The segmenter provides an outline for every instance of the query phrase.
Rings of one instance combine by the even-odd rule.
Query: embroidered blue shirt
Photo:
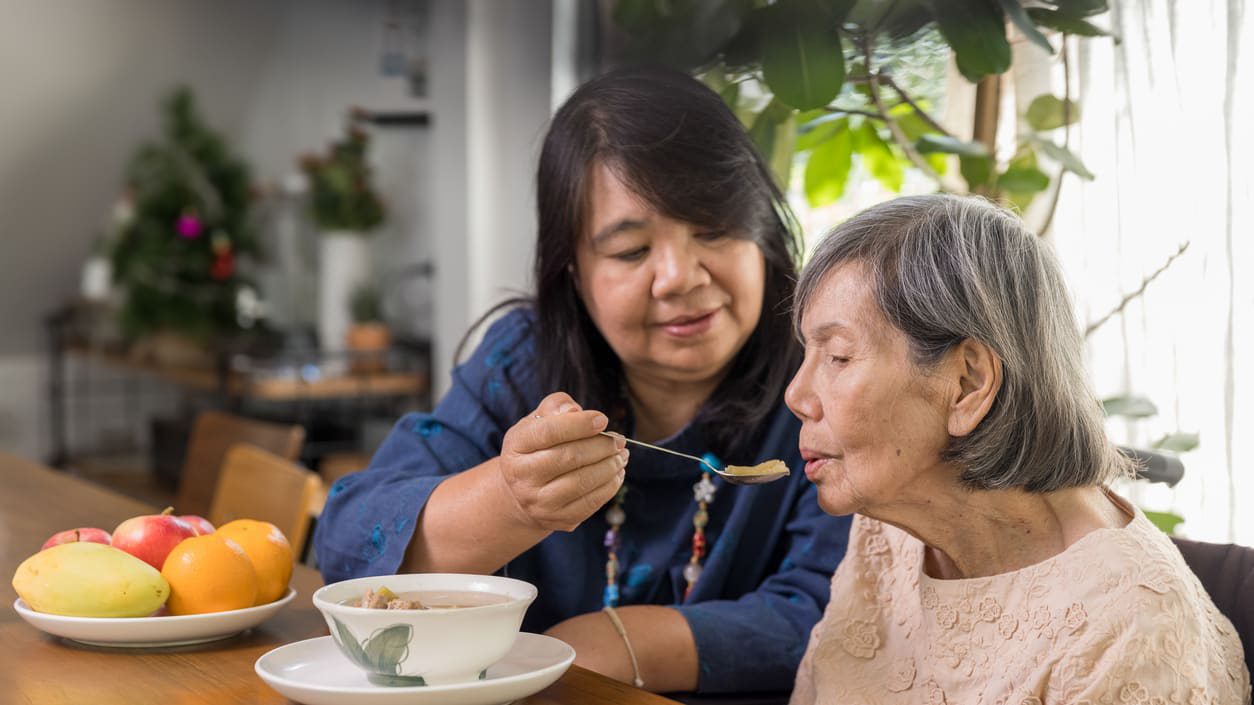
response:
[[[686,600],[683,568],[689,560],[695,508],[692,487],[702,473],[696,463],[662,453],[633,448],[626,475],[625,521],[620,530],[620,604],[674,605],[692,628],[698,652],[700,693],[790,690],[810,632],[828,602],[831,576],[845,553],[850,519],[823,514],[817,503],[816,489],[804,476],[798,445],[799,423],[782,403],[761,428],[744,430],[758,438],[754,457],[723,458],[724,462],[751,465],[777,457],[794,470],[789,478],[760,486],[733,486],[719,480],[706,529],[708,552],[700,579]],[[432,491],[443,479],[499,455],[505,431],[545,396],[535,379],[533,313],[517,308],[491,326],[472,358],[453,371],[453,386],[431,414],[407,414],[396,425],[365,471],[344,477],[332,486],[314,538],[318,561],[326,581],[397,572],[413,533],[415,522]],[[608,527],[602,510],[571,532],[556,532],[506,565],[500,573],[536,584],[540,593],[527,614],[522,629],[538,633],[569,617],[600,610],[605,582],[605,534]],[[659,445],[698,456],[708,451],[696,425],[691,425]]]

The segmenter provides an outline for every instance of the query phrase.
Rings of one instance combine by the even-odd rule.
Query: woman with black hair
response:
[[[533,582],[540,590],[522,628],[554,635],[575,646],[578,664],[655,691],[733,692],[789,689],[812,625],[827,604],[830,576],[844,553],[850,521],[824,515],[800,467],[797,423],[781,397],[800,360],[786,304],[796,275],[797,245],[784,201],[740,123],[714,92],[685,74],[657,69],[624,69],[601,76],[579,88],[553,118],[542,149],[537,179],[539,231],[533,299],[516,301],[488,331],[472,357],[453,372],[453,386],[433,412],[403,417],[366,470],[333,485],[316,536],[317,559],[327,580],[397,572],[496,572]],[[748,466],[777,457],[794,469],[791,477],[771,484],[735,487],[705,473],[698,464],[654,451],[628,449],[606,429],[686,453]]]

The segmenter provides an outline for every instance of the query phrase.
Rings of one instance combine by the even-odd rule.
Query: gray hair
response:
[[[971,434],[951,439],[941,458],[962,468],[960,482],[973,489],[1021,488],[1031,493],[1102,484],[1132,471],[1133,465],[1106,436],[1100,406],[1087,384],[1082,363],[1082,341],[1061,271],[1051,251],[1013,214],[983,199],[940,195],[899,198],[864,211],[834,229],[817,247],[797,286],[794,301],[795,327],[826,274],[841,264],[860,263],[868,267],[874,299],[887,321],[907,337],[915,366],[925,371],[966,338],[988,345],[1001,360],[1004,378],[991,409]]]

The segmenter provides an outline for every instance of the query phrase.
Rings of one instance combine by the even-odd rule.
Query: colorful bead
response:
[[[610,584],[605,587],[603,598],[603,605],[613,607],[617,606],[620,598],[619,589],[616,584]]]
[[[699,563],[691,562],[683,568],[683,577],[690,585],[696,583],[702,574],[703,568]]]
[[[698,509],[693,518],[693,525],[695,528],[702,529],[708,525],[709,516],[705,509]]]
[[[710,479],[708,475],[702,475],[701,479],[693,486],[694,499],[698,502],[708,503],[713,500],[714,495],[717,488]]]
[[[692,552],[695,557],[699,558],[704,556],[705,547],[706,545],[704,533],[698,532],[693,534],[692,545]]]
[[[607,530],[602,544],[607,548],[612,548],[617,544],[618,532],[612,528]]]
[[[625,522],[626,516],[625,512],[620,505],[613,505],[606,513],[606,520],[609,525],[616,528],[620,526]]]

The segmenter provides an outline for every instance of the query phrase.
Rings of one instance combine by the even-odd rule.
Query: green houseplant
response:
[[[351,369],[355,372],[367,373],[380,371],[386,367],[386,353],[391,345],[391,332],[383,317],[381,291],[372,284],[364,284],[357,287],[352,293],[350,306],[353,322],[346,334],[346,346],[351,356]]]
[[[325,350],[341,349],[346,343],[345,337],[349,328],[351,296],[356,288],[369,282],[371,277],[371,254],[367,237],[385,221],[386,209],[373,184],[372,171],[368,163],[369,135],[350,120],[343,137],[331,143],[325,155],[304,155],[299,163],[308,183],[308,213],[320,233],[319,304],[318,331],[321,348]]]
[[[1089,19],[1108,10],[1108,0],[670,0],[619,0],[612,6],[616,26],[628,37],[627,57],[656,59],[699,74],[739,112],[785,188],[795,162],[804,169],[805,194],[812,205],[823,205],[841,197],[856,162],[892,191],[899,191],[906,168],[913,168],[932,179],[940,190],[981,194],[1023,206],[1053,185],[1055,193],[1064,173],[1093,178],[1069,147],[1065,127],[1078,119],[1078,105],[1068,96],[1042,95],[1032,102],[1012,150],[996,145],[1001,75],[1011,67],[1010,27],[1036,45],[1066,61],[1066,36],[1103,37],[1107,33]],[[911,50],[930,41],[952,50],[960,74],[977,86],[973,140],[951,133],[932,115],[933,101],[899,75],[912,59]]]

